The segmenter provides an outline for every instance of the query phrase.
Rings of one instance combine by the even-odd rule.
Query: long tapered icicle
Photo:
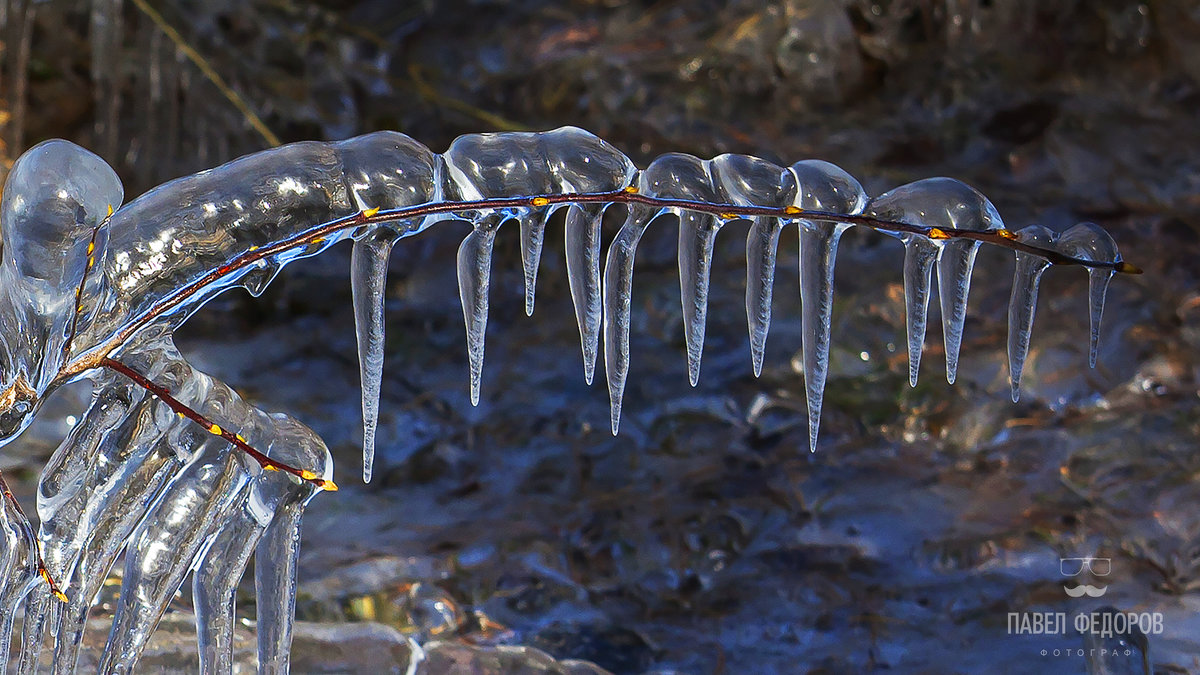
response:
[[[1028,352],[1035,312],[1039,285],[1042,274],[1051,265],[1045,259],[1021,252],[1015,252],[1016,265],[1009,308],[1008,353],[1012,402],[1017,402],[1020,396],[1019,387],[1022,373]],[[1052,245],[1054,240],[1054,233],[1041,226],[1031,225],[1015,233],[1020,241],[1035,245]]]
[[[632,277],[637,245],[646,225],[654,214],[638,207],[631,207],[629,215],[609,248],[604,271],[603,294],[604,311],[603,318],[606,375],[610,399],[610,418],[612,433],[618,434],[624,390],[629,368],[629,347],[632,295]]]
[[[834,268],[839,239],[847,225],[802,222],[800,233],[800,265],[802,316],[802,347],[809,425],[810,452],[816,451],[823,396],[828,371],[833,297]]]
[[[684,322],[690,384],[696,387],[699,377],[704,341],[713,248],[716,234],[721,224],[716,218],[702,214],[681,213],[680,218],[678,260],[680,280],[682,313]]]
[[[490,273],[495,232],[495,226],[478,225],[463,241],[458,252],[458,282],[466,329],[470,375],[470,399],[473,406],[479,404],[486,329],[488,313]]]
[[[922,351],[927,325],[928,304],[932,280],[932,269],[937,257],[937,247],[926,239],[912,236],[905,245],[904,279],[907,335],[909,362],[909,382],[914,388],[917,384]]]
[[[251,514],[244,509],[233,513],[213,540],[193,576],[193,603],[197,626],[197,637],[201,674],[231,673],[233,669],[234,629],[236,619],[235,594],[239,582],[259,540],[263,529]]]
[[[746,305],[748,329],[753,371],[755,377],[761,376],[766,342],[771,320],[774,278],[779,237],[783,227],[779,218],[758,217],[753,220],[747,238],[747,264]]]
[[[802,308],[802,351],[809,422],[810,451],[815,453],[830,355],[834,268],[839,240],[842,234],[850,225],[843,223],[815,222],[800,220],[800,285]],[[861,213],[867,203],[866,195],[860,183],[838,166],[819,160],[803,160],[792,165],[790,169],[798,188],[794,205],[799,209],[823,210],[854,215]]]
[[[1089,277],[1089,308],[1090,330],[1089,357],[1089,368],[1095,368],[1097,361],[1099,341],[1106,295],[1109,284],[1114,274],[1113,270],[1093,269],[1088,271]]]
[[[1062,253],[1086,260],[1098,262],[1118,262],[1120,258],[1115,242],[1107,232],[1094,223],[1088,222],[1081,222],[1064,231],[1058,239],[1056,248]],[[1089,276],[1089,307],[1090,329],[1089,366],[1094,368],[1096,364],[1101,324],[1108,285],[1115,272],[1111,269],[1093,268],[1088,270]]]
[[[959,239],[942,242],[938,255],[937,268],[946,362],[947,381],[951,384],[955,382],[966,316],[971,277],[980,242]],[[946,178],[935,178],[917,182],[941,199],[945,207],[934,215],[928,224],[934,229],[929,236],[940,238],[950,231],[958,229],[981,231],[994,231],[1003,229],[1003,223],[997,211],[986,197],[973,188],[957,180]]]
[[[937,262],[938,282],[946,359],[947,382],[951,384],[955,383],[966,315],[971,276],[979,243],[967,241],[954,241],[943,244]]]
[[[753,371],[756,377],[761,376],[766,337],[770,327],[775,268],[779,236],[785,219],[766,216],[752,217],[747,239],[746,306],[747,324]],[[723,154],[713,159],[710,164],[715,184],[724,200],[737,205],[758,205],[793,209],[797,190],[796,178],[792,171],[757,157],[737,154]]]
[[[532,316],[534,309],[537,276],[543,245],[545,225],[551,214],[551,210],[543,209],[522,216],[519,221],[521,240],[521,251],[525,285],[525,311],[527,316]]]
[[[382,232],[373,234],[354,243],[351,260],[351,281],[362,392],[363,440],[363,480],[367,483],[371,482],[384,360],[385,332],[385,292],[388,258],[395,238],[390,233]]]
[[[573,205],[568,208],[565,223],[565,251],[568,279],[581,339],[585,378],[588,385],[593,382],[602,318],[602,305],[600,271],[601,250],[600,227],[604,208],[596,205]]]

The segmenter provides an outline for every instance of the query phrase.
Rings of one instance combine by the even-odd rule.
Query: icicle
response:
[[[970,241],[956,240],[943,244],[937,261],[938,281],[946,358],[947,381],[951,384],[955,382],[967,307],[971,275],[979,243]]]
[[[354,243],[352,251],[352,290],[362,391],[363,437],[363,479],[366,484],[371,481],[384,359],[385,332],[384,305],[388,258],[396,236],[388,230],[382,229]]]
[[[747,264],[746,307],[753,372],[756,378],[761,376],[766,340],[771,320],[773,289],[778,242],[783,225],[779,218],[755,217],[747,236]]]
[[[904,279],[910,386],[915,387],[917,383],[920,363],[927,324],[928,304],[932,278],[932,269],[937,257],[937,245],[922,237],[912,236],[906,238],[905,249]]]
[[[201,673],[233,673],[233,645],[235,621],[235,592],[262,533],[262,528],[249,510],[243,508],[231,516],[231,520],[221,525],[221,531],[213,540],[193,575],[193,603],[197,628],[197,639]]]
[[[546,223],[552,214],[550,210],[544,209],[525,214],[519,219],[522,261],[525,281],[525,310],[527,316],[533,316],[534,306],[538,268],[542,251],[545,227]]]
[[[708,296],[713,248],[716,234],[721,224],[715,217],[691,212],[680,213],[678,260],[680,280],[682,312],[688,356],[689,380],[692,387],[698,384],[705,333]]]
[[[49,603],[58,601],[53,599],[48,589],[44,583],[38,583],[26,597],[25,602],[25,624],[22,630],[22,647],[17,672],[24,674],[33,674],[37,672],[37,666],[44,641],[47,621],[47,613],[50,607]]]
[[[1114,272],[1113,270],[1101,269],[1089,269],[1089,307],[1090,327],[1089,368],[1095,368],[1097,360],[1099,339],[1107,289]]]
[[[479,400],[488,309],[489,287],[492,253],[498,216],[492,216],[476,224],[475,229],[463,240],[458,252],[458,281],[466,328],[468,352],[470,367],[470,397],[472,405],[478,405]]]
[[[823,400],[823,393],[827,377],[830,345],[834,271],[837,249],[841,234],[849,226],[829,223],[810,223],[802,221],[800,233],[800,266],[802,313],[802,347],[809,421],[810,451],[815,453]]]
[[[955,382],[966,315],[971,277],[980,242],[959,239],[945,242],[941,247],[937,264],[946,364],[947,381],[951,384]],[[945,229],[996,230],[1003,228],[1002,220],[989,200],[972,188],[954,179],[933,179],[953,206],[945,211],[946,217],[929,225]]]
[[[194,559],[204,550],[217,525],[226,521],[234,504],[245,496],[246,476],[237,457],[231,455],[227,444],[208,443],[214,450],[199,452],[195,461],[185,467],[154,504],[154,513],[141,522],[131,536],[126,553],[121,593],[98,672],[111,673],[131,672],[172,596],[184,580]]]
[[[573,205],[568,208],[565,223],[565,247],[567,271],[573,303],[580,332],[586,382],[590,385],[593,380],[598,348],[602,314],[600,274],[600,230],[604,207],[595,205]]]
[[[747,240],[747,269],[746,302],[747,323],[753,371],[756,377],[761,375],[766,339],[770,327],[775,269],[778,241],[784,222],[781,218],[757,217],[752,218]],[[766,206],[779,208],[792,206],[796,196],[797,187],[795,177],[792,172],[770,162],[749,155],[723,154],[713,159],[710,164],[712,174],[723,199],[733,204]]]
[[[802,306],[802,349],[809,422],[810,453],[816,450],[825,383],[827,379],[831,334],[834,269],[840,235],[850,226],[842,223],[802,221],[800,225],[800,290]],[[805,160],[794,164],[790,169],[799,187],[795,203],[801,210],[819,210],[837,213],[860,214],[867,202],[865,193],[858,181],[836,165],[818,160]]]
[[[10,498],[0,496],[0,672],[7,672],[14,619],[18,607],[42,581],[37,574],[34,554],[36,538],[29,521],[20,514]]]
[[[979,243],[959,240],[933,242],[929,237],[915,234],[901,234],[906,247],[905,283],[909,349],[910,385],[916,385],[925,331],[932,263],[937,262],[946,362],[947,381],[955,382],[966,313],[971,274]],[[1004,226],[992,203],[979,192],[958,180],[947,178],[929,178],[896,188],[871,201],[869,214],[883,219],[942,230],[996,230]]]
[[[257,598],[257,647],[260,672],[275,673],[287,673],[288,669],[294,622],[297,571],[301,537],[302,504],[287,504],[278,513],[258,544],[255,556],[255,586]]]
[[[1117,262],[1121,259],[1115,243],[1109,234],[1097,225],[1090,222],[1081,222],[1063,232],[1057,242],[1058,250],[1067,255],[1094,262]],[[1089,301],[1090,333],[1089,366],[1094,368],[1096,364],[1100,331],[1107,288],[1114,273],[1113,269],[1089,268]]]
[[[1018,251],[1015,255],[1016,264],[1009,311],[1008,352],[1012,401],[1019,401],[1019,387],[1022,371],[1028,352],[1037,299],[1038,288],[1042,274],[1051,264],[1043,258]],[[1035,246],[1050,247],[1054,244],[1054,233],[1039,225],[1031,225],[1016,232],[1018,240]]]
[[[627,219],[610,246],[606,260],[602,293],[604,307],[603,318],[606,373],[610,398],[610,415],[612,434],[618,434],[623,394],[629,368],[629,345],[632,297],[632,277],[637,245],[648,223],[657,214],[642,207],[630,205]]]

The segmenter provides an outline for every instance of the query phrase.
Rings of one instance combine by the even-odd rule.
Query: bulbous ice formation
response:
[[[946,357],[947,378],[950,383],[955,381],[971,276],[979,242],[962,239],[947,240],[906,233],[899,235],[906,248],[904,275],[908,338],[910,385],[916,386],[924,337],[933,266],[937,265]],[[868,215],[886,220],[944,230],[998,230],[1003,228],[1002,220],[989,200],[971,186],[951,178],[929,178],[896,188],[871,200],[866,211]]]
[[[841,235],[850,225],[844,222],[801,219],[800,224],[800,265],[802,313],[803,358],[808,408],[810,452],[815,452],[825,384],[828,372],[832,317],[834,269],[838,245]],[[792,165],[791,169],[800,187],[794,204],[803,211],[820,211],[853,215],[859,215],[867,205],[867,197],[860,183],[838,166],[819,160],[805,160]]]
[[[0,401],[6,404],[0,412],[0,443],[22,432],[63,366],[68,338],[76,317],[76,293],[91,261],[103,259],[106,236],[91,237],[107,214],[121,205],[124,190],[114,171],[98,156],[70,142],[50,139],[32,148],[17,159],[8,177],[0,207],[0,236],[3,242],[3,258],[0,262],[0,369]],[[94,278],[81,297],[80,314],[95,312],[94,300],[99,291],[99,280]]]
[[[1050,264],[1042,258],[1019,251],[1015,253],[1016,265],[1009,309],[1008,350],[1011,393],[1013,402],[1019,401],[1019,384],[1028,352],[1041,276]],[[1030,225],[1015,232],[1017,241],[1035,246],[1052,247],[1057,237],[1055,233],[1040,225]]]
[[[1084,260],[1095,262],[1119,262],[1120,257],[1116,244],[1110,234],[1092,222],[1081,222],[1062,232],[1057,241],[1057,249],[1064,254]],[[1089,366],[1094,368],[1096,364],[1102,315],[1108,286],[1115,271],[1107,268],[1090,268],[1088,272],[1089,276],[1089,306],[1090,330]]]
[[[458,279],[467,337],[472,402],[480,397],[493,244],[498,226],[511,219],[520,224],[527,313],[532,313],[545,225],[555,211],[565,208],[566,262],[588,383],[592,381],[602,331],[612,428],[616,433],[629,369],[633,266],[639,241],[650,223],[664,214],[679,219],[679,278],[690,382],[698,380],[705,336],[713,246],[719,228],[735,219],[748,218],[746,310],[754,374],[760,374],[769,325],[779,233],[790,222],[799,224],[803,362],[811,446],[815,450],[829,361],[834,266],[840,235],[853,223],[895,234],[906,243],[905,281],[911,384],[916,384],[934,264],[938,271],[949,381],[954,381],[974,260],[980,238],[1016,249],[1017,266],[1010,309],[1009,355],[1014,401],[1028,350],[1038,283],[1052,256],[1090,263],[1091,363],[1095,362],[1105,290],[1121,260],[1113,240],[1097,226],[1084,222],[1058,235],[1036,226],[1008,233],[991,203],[971,187],[946,177],[917,181],[868,200],[857,180],[831,163],[808,159],[785,168],[752,156],[727,154],[708,160],[676,153],[661,156],[641,171],[620,151],[586,131],[570,127],[542,133],[472,134],[458,138],[442,156],[401,133],[380,132],[335,143],[299,143],[260,153],[165,184],[120,208],[123,187],[101,158],[65,141],[43,142],[16,161],[0,205],[0,446],[22,431],[50,389],[85,376],[96,384],[93,401],[44,470],[37,498],[46,571],[68,591],[66,604],[53,603],[39,566],[38,538],[10,497],[0,507],[0,665],[5,665],[13,615],[23,603],[26,617],[20,672],[33,670],[45,630],[55,633],[55,671],[73,670],[91,600],[122,550],[126,553],[123,586],[101,667],[106,673],[131,670],[172,594],[192,571],[204,671],[230,668],[235,585],[255,556],[260,665],[266,670],[286,670],[301,516],[316,487],[285,473],[270,472],[230,443],[252,444],[276,460],[330,479],[331,460],[319,437],[289,417],[265,414],[181,359],[170,334],[207,300],[234,286],[259,295],[287,262],[319,253],[340,240],[353,239],[351,279],[363,391],[364,480],[371,479],[384,353],[384,302],[388,256],[394,242],[445,219],[467,220],[473,227],[458,251]],[[600,271],[601,222],[606,209],[619,201],[628,212]],[[199,427],[162,396],[213,422]]]

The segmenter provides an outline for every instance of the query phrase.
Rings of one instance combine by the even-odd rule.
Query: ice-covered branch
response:
[[[603,348],[613,433],[617,432],[628,373],[634,261],[642,234],[664,215],[679,221],[678,265],[689,380],[697,384],[703,354],[714,243],[725,223],[748,219],[746,311],[753,371],[759,375],[770,321],[777,246],[782,229],[795,224],[799,232],[803,359],[811,448],[815,451],[829,360],[836,255],[840,236],[853,225],[880,231],[903,241],[910,381],[916,382],[936,268],[949,380],[955,379],[974,261],[981,243],[1011,249],[1017,261],[1010,310],[1009,358],[1014,399],[1029,343],[1040,276],[1049,265],[1078,265],[1089,269],[1092,365],[1107,284],[1115,272],[1135,273],[1104,230],[1085,222],[1059,234],[1036,227],[1010,231],[986,197],[960,181],[944,177],[917,181],[870,199],[856,179],[828,161],[806,160],[784,167],[751,156],[728,154],[709,160],[672,152],[639,169],[622,152],[588,132],[570,127],[542,133],[477,134],[460,137],[441,155],[400,133],[381,132],[335,143],[299,143],[252,155],[166,184],[122,207],[122,184],[102,159],[66,141],[46,141],[19,158],[10,175],[0,210],[0,326],[4,328],[0,368],[0,444],[20,434],[51,390],[74,379],[89,378],[96,384],[95,400],[45,470],[39,495],[45,575],[28,522],[10,499],[5,502],[0,627],[11,632],[12,611],[24,600],[27,626],[22,670],[35,664],[42,630],[57,625],[56,668],[73,668],[90,602],[121,550],[127,551],[123,591],[102,666],[106,672],[131,669],[171,595],[192,567],[205,670],[228,666],[234,587],[251,555],[257,555],[260,663],[286,669],[300,513],[317,488],[333,486],[328,453],[313,433],[289,418],[259,413],[224,385],[190,368],[170,343],[173,331],[206,301],[233,286],[259,295],[286,264],[352,238],[352,284],[363,392],[364,480],[370,480],[384,356],[384,294],[388,255],[396,241],[447,219],[473,225],[458,251],[458,283],[467,335],[471,400],[480,400],[493,247],[497,230],[509,220],[519,224],[527,313],[532,313],[545,227],[557,210],[565,209],[565,255],[588,383]],[[612,205],[627,211],[601,269],[601,223]],[[38,578],[61,582],[68,603],[49,603],[50,587]]]
[[[591,380],[602,325],[613,431],[617,429],[629,363],[628,338],[633,261],[642,231],[661,215],[675,216],[680,222],[679,271],[690,380],[699,378],[705,331],[711,250],[722,224],[749,218],[747,312],[754,372],[759,372],[770,315],[770,293],[779,229],[795,223],[801,230],[805,378],[810,410],[810,446],[815,447],[828,354],[835,254],[840,233],[850,226],[868,227],[901,238],[906,248],[904,271],[909,332],[910,380],[916,382],[934,266],[939,278],[949,381],[954,381],[973,263],[980,242],[1013,249],[1020,260],[1088,266],[1094,278],[1137,269],[1122,261],[1109,237],[1096,227],[1062,242],[1023,238],[1005,227],[992,204],[974,189],[948,177],[918,181],[869,200],[855,180],[833,164],[808,159],[786,168],[746,155],[723,155],[711,161],[677,153],[661,156],[641,171],[612,145],[580,129],[567,128],[541,133],[476,134],[461,137],[440,155],[402,134],[381,132],[336,143],[301,143],[251,155],[209,171],[167,183],[115,212],[94,244],[100,287],[78,304],[88,316],[47,386],[100,366],[107,355],[150,325],[177,326],[210,297],[235,284],[259,294],[288,261],[318,253],[342,238],[354,238],[353,286],[364,396],[364,478],[370,479],[383,357],[382,291],[388,250],[395,241],[448,218],[474,224],[458,252],[459,287],[467,333],[471,401],[480,399],[493,241],[498,227],[512,219],[520,224],[527,312],[531,312],[544,227],[555,210],[567,208],[567,257],[587,376]],[[625,205],[629,215],[609,250],[603,276],[599,267],[600,216],[612,205]],[[1095,282],[1093,314],[1103,303],[1103,284]],[[119,203],[119,183],[108,189]]]

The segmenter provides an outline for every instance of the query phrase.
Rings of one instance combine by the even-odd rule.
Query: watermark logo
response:
[[[1111,572],[1111,558],[1091,557],[1069,557],[1060,559],[1060,572],[1062,576],[1073,578],[1082,575],[1085,570],[1095,577],[1107,577]],[[1104,596],[1107,591],[1107,585],[1099,586],[1082,583],[1074,586],[1064,585],[1064,591],[1070,598],[1079,598],[1085,595],[1092,598],[1098,598]]]
[[[1101,656],[1131,655],[1133,647],[1140,649],[1142,654],[1146,653],[1146,635],[1161,634],[1164,629],[1162,612],[1123,612],[1110,607],[1103,607],[1095,610],[1078,612],[1072,615],[1057,611],[1008,613],[1008,634],[1013,635],[1067,635],[1071,629],[1099,647],[1089,647],[1093,653],[1098,649]],[[1062,585],[1066,595],[1074,599],[1083,597],[1100,598],[1106,594],[1108,586],[1085,583],[1107,577],[1112,573],[1112,559],[1104,557],[1060,557],[1060,575],[1069,579],[1077,579],[1079,583]],[[1074,649],[1053,649],[1053,656],[1081,654],[1085,655],[1088,650]],[[1050,654],[1049,650],[1043,650],[1042,655]],[[1105,641],[1116,640],[1112,646]]]

